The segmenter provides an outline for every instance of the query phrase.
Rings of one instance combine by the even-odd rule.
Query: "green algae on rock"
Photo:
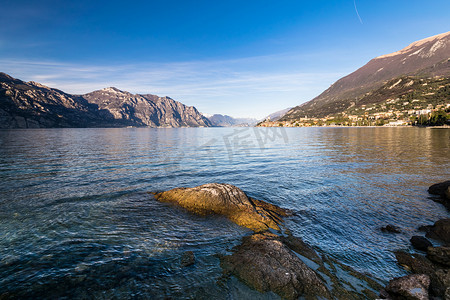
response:
[[[274,205],[248,197],[242,190],[232,185],[228,184],[211,183],[192,188],[177,188],[167,191],[155,194],[155,198],[160,201],[165,202],[175,203],[193,213],[201,215],[216,214],[223,215],[235,223],[241,226],[246,227],[256,232],[261,232],[270,229],[280,230],[279,226],[282,221],[281,217],[286,216],[288,211]]]

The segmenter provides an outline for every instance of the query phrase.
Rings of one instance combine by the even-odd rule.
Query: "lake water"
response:
[[[220,217],[202,217],[193,215],[171,205],[157,202],[149,192],[166,190],[176,187],[191,187],[212,182],[230,183],[243,189],[249,196],[293,210],[296,214],[286,219],[285,227],[321,251],[362,272],[369,273],[383,281],[405,274],[396,264],[392,251],[399,249],[411,250],[408,242],[412,235],[421,234],[415,229],[450,215],[442,206],[430,200],[427,190],[428,185],[450,179],[450,130],[411,128],[212,128],[130,129],[62,129],[0,130],[0,297],[37,298],[146,298],[150,299],[181,298],[211,299],[276,298],[274,294],[261,295],[234,279],[222,283],[218,254],[225,254],[250,232]],[[180,267],[180,257],[188,250],[195,252],[196,262],[193,266]],[[401,228],[402,234],[383,234],[378,228],[387,224],[394,224]]]

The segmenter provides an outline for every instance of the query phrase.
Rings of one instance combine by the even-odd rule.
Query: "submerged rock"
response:
[[[195,257],[193,251],[188,251],[184,252],[181,258],[181,259],[180,263],[181,267],[185,267],[190,266],[194,264],[195,264]]]
[[[292,251],[281,241],[279,236],[267,232],[262,234],[256,234],[244,238],[242,244],[237,246],[233,250],[233,254],[222,258],[221,265],[225,271],[234,275],[250,286],[261,292],[273,291],[285,299],[296,299],[301,296],[308,298],[315,297],[322,297],[330,299],[331,295],[325,284],[324,280],[313,270],[309,267]]]
[[[387,225],[383,227],[381,227],[381,231],[383,232],[396,233],[401,233],[401,230],[397,227],[393,225],[389,225],[391,224]]]
[[[431,242],[427,239],[425,237],[419,236],[413,236],[410,240],[410,241],[412,245],[415,249],[420,250],[426,252],[428,247],[432,247],[433,246]]]
[[[430,284],[430,279],[428,275],[422,274],[413,274],[391,280],[388,285],[385,289],[388,294],[394,299],[408,299],[427,300],[429,299],[428,292],[428,288]]]
[[[450,219],[442,219],[438,221],[433,225],[434,226],[429,227],[429,232],[427,232],[426,236],[433,239],[439,240],[443,242],[448,245],[450,245]]]
[[[225,184],[211,183],[192,188],[176,188],[168,191],[154,194],[158,201],[175,203],[191,212],[201,215],[214,214],[224,215],[232,221],[241,226],[246,227],[254,231],[259,232],[271,229],[280,230],[279,225],[282,221],[281,217],[286,215],[287,211],[274,205],[248,197],[241,189],[229,184]]]

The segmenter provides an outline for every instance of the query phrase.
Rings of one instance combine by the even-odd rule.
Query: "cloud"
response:
[[[343,75],[341,72],[326,72],[302,71],[301,61],[295,64],[295,55],[276,55],[224,60],[158,63],[97,65],[69,63],[50,61],[0,60],[0,70],[20,79],[28,81],[34,81],[75,94],[82,94],[109,86],[113,86],[134,93],[150,93],[162,96],[169,96],[188,105],[195,105],[201,112],[227,114],[237,117],[256,117],[261,118],[277,110],[297,105],[316,96],[330,84]]]

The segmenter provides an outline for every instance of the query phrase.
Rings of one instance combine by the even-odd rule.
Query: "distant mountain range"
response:
[[[35,82],[25,82],[14,78],[4,73],[0,73],[0,128],[35,128],[58,127],[123,127],[127,126],[148,127],[208,127],[214,125],[194,107],[187,106],[168,97],[160,97],[148,94],[142,95],[129,93],[113,88],[107,88],[82,95],[72,95],[59,90],[48,87]]]
[[[215,126],[221,127],[242,126],[253,126],[257,124],[259,120],[252,118],[234,118],[227,115],[215,114],[207,117],[211,123]]]
[[[340,79],[321,94],[310,101],[290,109],[279,121],[292,121],[304,118],[322,118],[343,113],[348,114],[358,109],[363,109],[368,106],[378,104],[384,101],[388,101],[394,96],[394,100],[407,93],[412,93],[412,85],[426,79],[438,77],[448,78],[450,74],[450,32],[430,37],[413,43],[400,51],[374,58],[364,66],[352,73]],[[442,93],[443,90],[439,91],[428,89],[427,94]],[[433,84],[438,89],[442,89],[442,84]],[[407,76],[409,81],[403,81]]]

